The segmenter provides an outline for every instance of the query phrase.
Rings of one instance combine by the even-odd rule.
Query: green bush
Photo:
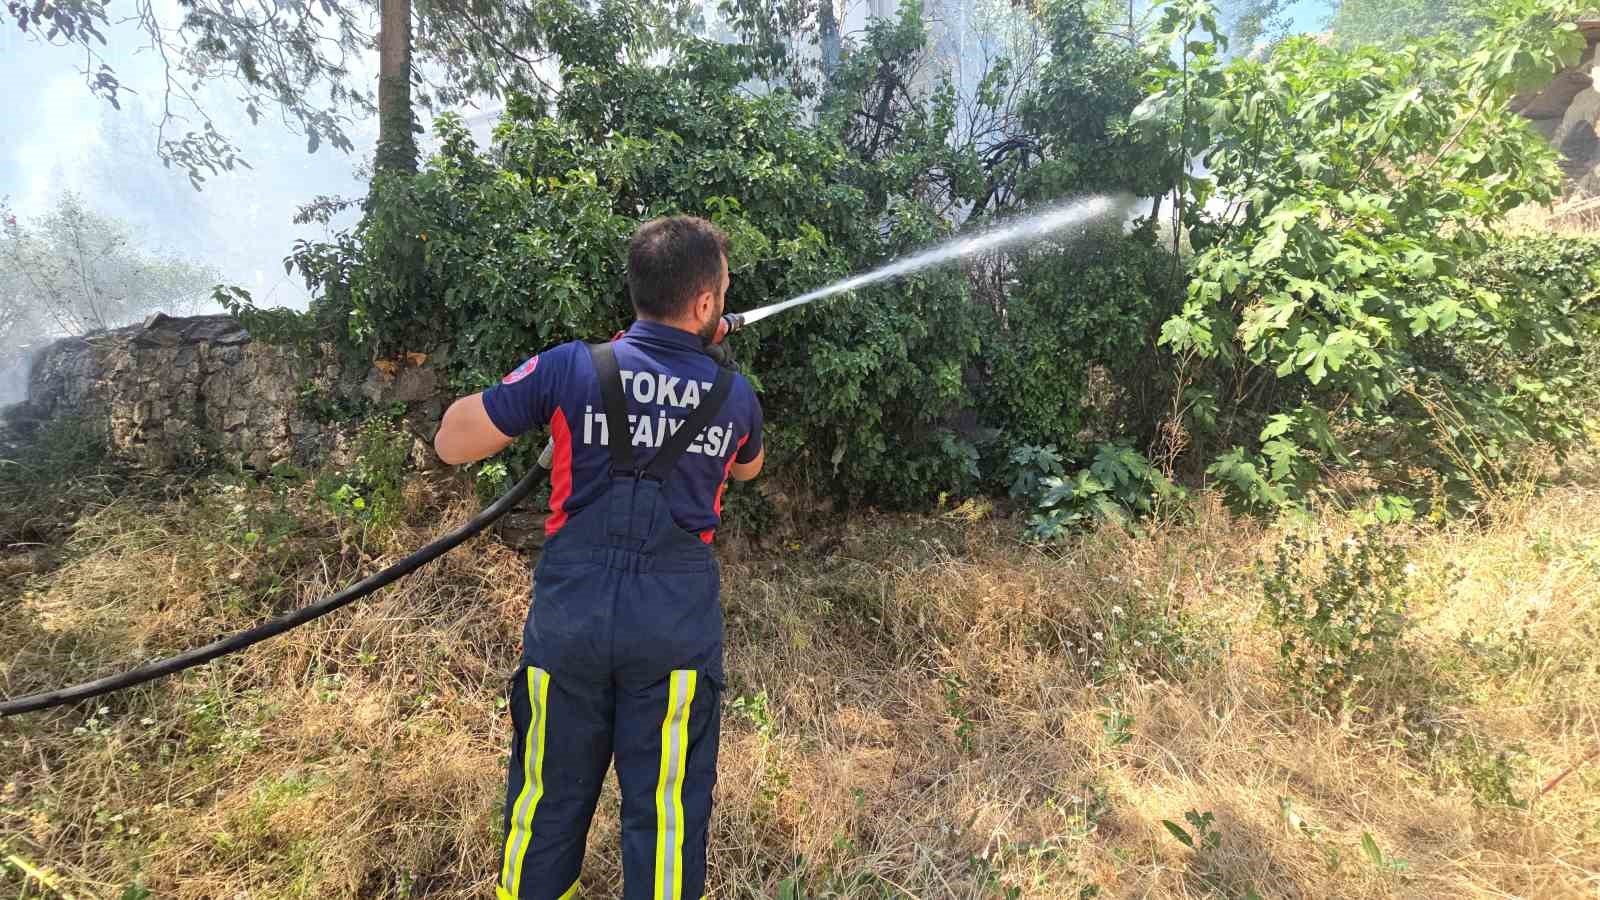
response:
[[[1600,305],[1600,241],[1556,236],[1521,236],[1495,239],[1479,255],[1462,262],[1459,285],[1443,296],[1460,298],[1469,290],[1487,299],[1484,311],[1457,324],[1454,339],[1423,344],[1416,349],[1418,390],[1396,404],[1395,415],[1412,417],[1428,426],[1373,436],[1382,453],[1415,482],[1429,475],[1440,479],[1450,502],[1469,504],[1511,473],[1521,450],[1539,443],[1561,454],[1586,439],[1585,422],[1600,406]]]
[[[1281,639],[1278,648],[1280,670],[1292,692],[1307,703],[1334,710],[1341,708],[1365,677],[1396,650],[1408,627],[1406,555],[1402,546],[1390,540],[1382,530],[1374,526],[1339,543],[1323,536],[1314,543],[1294,534],[1280,541],[1271,569],[1260,567],[1266,614]],[[1313,562],[1313,548],[1321,549],[1324,559],[1320,567]]]
[[[478,155],[459,122],[446,118],[438,126],[445,147],[417,177],[379,180],[374,209],[360,228],[361,261],[350,273],[349,299],[350,337],[380,353],[432,349],[449,336],[448,369],[456,390],[480,389],[538,348],[571,339],[594,339],[621,329],[631,317],[622,271],[627,239],[641,218],[678,211],[705,215],[733,236],[731,310],[746,309],[802,292],[944,235],[948,228],[918,204],[872,205],[863,191],[828,176],[851,168],[839,142],[805,127],[799,105],[783,94],[751,99],[720,83],[699,83],[642,69],[612,72],[603,87],[577,73],[563,101],[564,119],[535,119],[515,104],[497,131],[491,158]],[[770,424],[767,442],[790,469],[835,494],[905,503],[973,480],[973,454],[942,423],[969,403],[962,373],[977,349],[978,321],[959,276],[946,272],[841,297],[824,309],[802,310],[736,338],[736,350],[760,384]],[[618,131],[588,132],[591,121]]]
[[[1034,135],[997,148],[963,131],[953,86],[938,83],[926,94],[900,88],[919,79],[927,37],[919,5],[910,3],[895,18],[875,21],[846,55],[814,108],[783,87],[754,96],[740,84],[778,71],[760,34],[732,46],[686,39],[663,66],[626,64],[603,52],[602,22],[575,11],[571,27],[599,35],[562,44],[562,90],[554,108],[525,98],[512,98],[487,150],[479,151],[457,118],[437,119],[440,150],[417,175],[380,177],[356,232],[327,243],[300,245],[291,261],[315,291],[318,328],[336,323],[345,342],[367,353],[442,352],[452,389],[481,389],[533,352],[561,341],[609,336],[631,319],[623,274],[627,238],[642,219],[678,211],[709,217],[732,236],[730,310],[744,310],[809,291],[951,235],[964,207],[973,227],[1087,190],[1157,190],[1171,155],[1124,126],[1146,53],[1100,33],[1076,3],[1053,3],[1038,14],[1051,21],[1056,54],[1045,77],[1015,84],[1011,67],[998,65],[975,101],[1001,118],[1022,111]],[[954,265],[834,298],[752,327],[732,340],[738,357],[762,394],[772,468],[813,493],[843,501],[907,507],[980,486],[984,451],[1039,440],[1077,448],[1081,431],[1115,432],[1098,407],[1080,402],[1092,368],[1119,374],[1152,333],[1160,304],[1149,296],[1160,256],[1147,232],[1099,235],[1086,250],[1018,255],[994,296],[975,297],[972,280]]]
[[[1157,374],[1171,365],[1153,353],[1156,326],[1178,309],[1181,289],[1170,250],[1158,247],[1148,238],[1098,232],[1054,253],[1030,254],[1019,260],[1016,281],[1005,298],[1004,328],[986,331],[983,358],[984,382],[980,392],[983,421],[1001,431],[1009,448],[1024,445],[1052,444],[1074,459],[1088,456],[1096,440],[1118,437],[1138,443],[1147,442],[1167,377]]]
[[[1553,295],[1535,292],[1512,257],[1523,249],[1494,231],[1509,211],[1531,202],[1548,203],[1561,185],[1554,150],[1508,106],[1510,98],[1577,60],[1584,43],[1571,21],[1579,4],[1570,0],[1517,0],[1497,5],[1495,21],[1469,52],[1434,41],[1391,52],[1370,47],[1348,52],[1305,37],[1284,41],[1263,61],[1226,61],[1217,42],[1197,39],[1215,26],[1206,3],[1170,3],[1165,28],[1184,36],[1181,62],[1154,73],[1155,92],[1138,115],[1150,127],[1176,132],[1186,149],[1203,154],[1210,174],[1189,184],[1186,217],[1194,250],[1186,305],[1163,326],[1162,340],[1182,361],[1187,430],[1207,471],[1248,504],[1273,506],[1302,501],[1330,467],[1362,467],[1402,491],[1425,496],[1436,473],[1454,500],[1476,496],[1501,477],[1519,449],[1539,442],[1564,447],[1579,436],[1574,413],[1580,388],[1566,349],[1583,328],[1576,306],[1592,287],[1552,278]],[[1547,265],[1569,267],[1565,252],[1550,251]]]

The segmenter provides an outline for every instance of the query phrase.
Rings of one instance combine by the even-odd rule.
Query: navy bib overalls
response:
[[[711,422],[731,389],[732,374],[721,369],[713,388],[643,470],[635,466],[623,383],[610,345],[590,345],[606,417],[611,463],[608,490],[596,501],[575,513],[544,548],[534,574],[534,597],[525,627],[522,663],[510,686],[514,728],[504,820],[506,831],[497,896],[502,900],[562,900],[576,896],[588,829],[604,775],[614,755],[620,791],[624,900],[698,900],[704,894],[708,829],[716,770],[723,674],[719,567],[711,547],[673,521],[662,486],[697,435]]]

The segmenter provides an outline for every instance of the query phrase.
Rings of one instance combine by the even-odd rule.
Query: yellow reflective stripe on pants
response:
[[[561,895],[557,900],[573,900],[578,894],[579,882],[575,881],[568,890]],[[517,898],[506,890],[505,885],[497,885],[497,900],[517,900]]]
[[[683,776],[687,751],[689,714],[695,692],[697,672],[691,670],[675,670],[670,674],[667,707],[661,730],[662,755],[655,797],[657,812],[657,835],[654,900],[681,900],[682,888],[683,811],[682,800]]]
[[[523,739],[523,783],[514,806],[504,852],[500,887],[502,896],[518,898],[522,871],[522,863],[531,839],[531,826],[536,808],[544,792],[543,770],[549,674],[531,666],[526,669],[527,691],[530,713],[527,733]],[[575,883],[568,896],[577,888]]]

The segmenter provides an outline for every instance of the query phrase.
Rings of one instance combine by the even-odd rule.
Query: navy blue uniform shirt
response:
[[[554,444],[547,536],[556,534],[571,515],[603,495],[610,469],[609,440],[596,374],[586,345],[571,341],[534,356],[483,393],[484,405],[491,421],[504,435],[515,436],[548,422]],[[636,467],[645,467],[667,435],[680,426],[714,383],[718,365],[703,352],[700,336],[656,322],[637,321],[613,345],[622,377],[633,429],[632,443]],[[762,409],[747,379],[737,375],[722,410],[677,464],[664,489],[675,522],[709,543],[720,520],[722,495],[732,463],[753,461],[762,448]]]

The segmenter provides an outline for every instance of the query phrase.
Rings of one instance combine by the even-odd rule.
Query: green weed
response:
[[[1260,567],[1266,614],[1279,636],[1279,669],[1292,691],[1306,702],[1335,710],[1342,707],[1373,665],[1394,652],[1406,630],[1408,592],[1405,550],[1374,526],[1339,543],[1325,536],[1316,542],[1326,557],[1321,569],[1311,568],[1312,543],[1297,535],[1286,536],[1277,548],[1272,568]]]
[[[958,744],[964,753],[969,754],[973,753],[975,748],[974,725],[968,703],[963,699],[963,692],[966,688],[966,683],[957,673],[947,672],[940,675],[940,679],[947,712],[955,723],[954,735]]]

